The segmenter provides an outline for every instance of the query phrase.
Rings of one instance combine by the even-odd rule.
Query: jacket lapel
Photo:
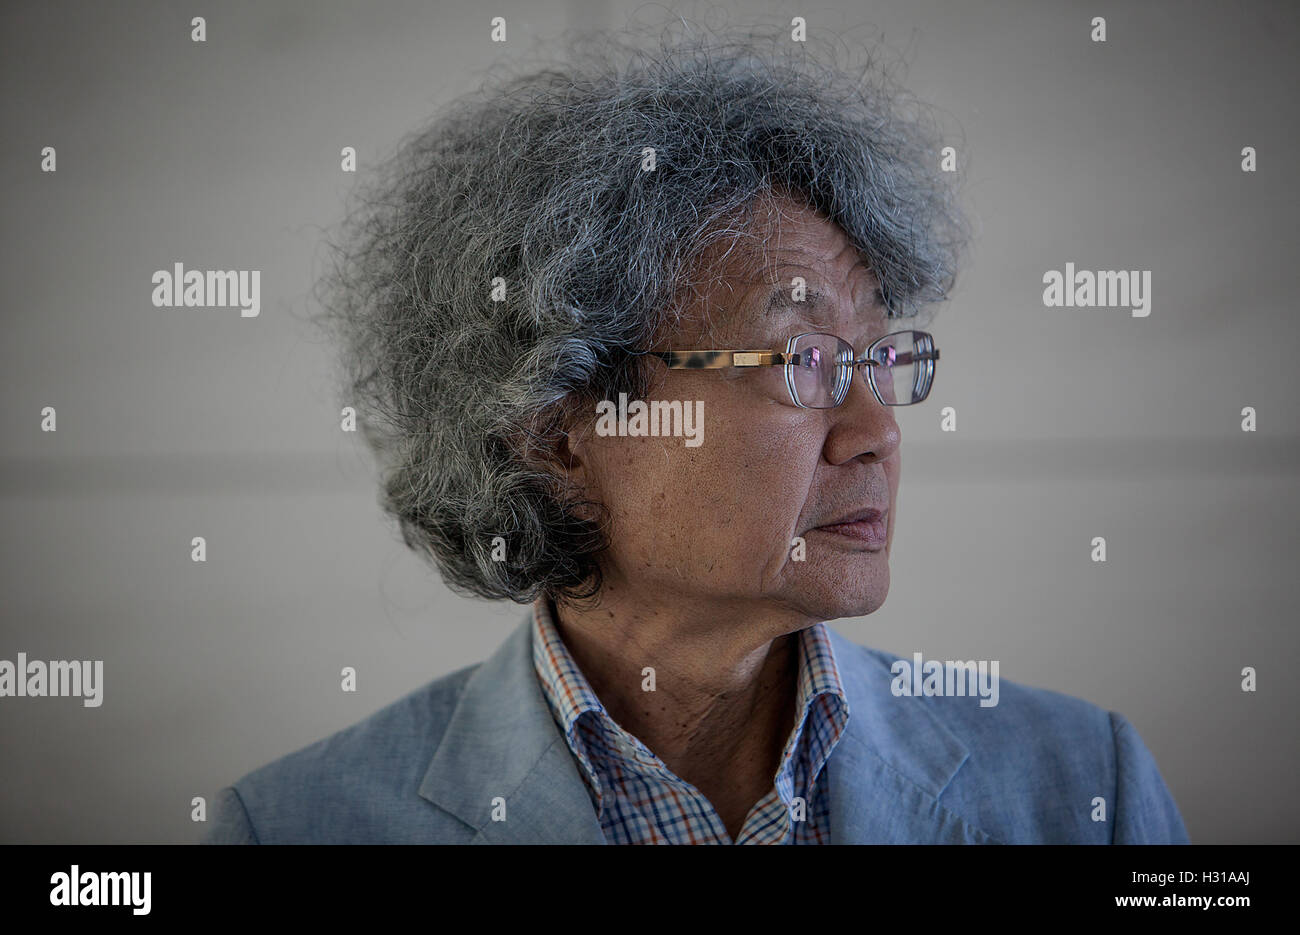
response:
[[[827,626],[850,711],[846,729],[825,766],[830,798],[831,844],[936,843],[994,843],[985,832],[964,822],[937,800],[969,755],[969,751],[934,715],[921,698],[895,697],[889,689],[893,677],[886,661],[845,638]]]
[[[545,843],[605,844],[592,802],[572,755],[547,706],[532,665],[531,613],[492,656],[470,676],[419,788],[419,794],[479,831],[472,843],[540,844]],[[493,820],[494,798],[504,799],[505,820]]]

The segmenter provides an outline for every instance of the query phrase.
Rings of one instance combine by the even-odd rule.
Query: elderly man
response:
[[[886,599],[900,476],[899,409],[926,399],[941,355],[916,315],[948,294],[966,227],[936,167],[939,147],[924,122],[902,115],[900,92],[870,70],[855,75],[772,45],[710,40],[636,54],[612,42],[575,64],[489,87],[410,140],[364,194],[350,240],[326,290],[328,315],[347,353],[348,394],[385,469],[385,502],[410,546],[431,557],[456,591],[532,604],[524,623],[487,662],[440,678],[350,728],[254,772],[225,789],[209,842],[591,843],[1184,842],[1187,832],[1147,749],[1122,716],[1058,694],[1002,682],[994,699],[900,691],[897,659],[847,642],[825,622],[874,612]]]

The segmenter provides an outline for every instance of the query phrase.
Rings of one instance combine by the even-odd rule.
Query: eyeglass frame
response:
[[[870,368],[886,365],[870,356],[874,348],[886,339],[904,334],[921,334],[930,344],[929,351],[907,352],[902,363],[925,363],[925,390],[919,398],[906,403],[889,403],[884,401],[875,383],[874,370],[868,369],[865,375],[866,382],[876,400],[887,406],[903,406],[919,404],[929,397],[940,352],[931,333],[906,329],[881,336],[867,347],[862,358],[854,357],[852,363],[836,361],[836,365],[850,367],[850,376],[839,399],[827,407],[806,406],[799,401],[793,382],[793,367],[798,364],[798,355],[794,350],[795,343],[802,338],[817,336],[833,338],[852,349],[852,343],[830,332],[804,332],[787,339],[785,352],[768,349],[657,351],[643,352],[662,359],[669,369],[723,369],[729,367],[747,368],[765,366],[781,366],[785,368],[785,380],[792,404],[803,409],[833,409],[843,404],[853,383],[852,375],[861,365]]]

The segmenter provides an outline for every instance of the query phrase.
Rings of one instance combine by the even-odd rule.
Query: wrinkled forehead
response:
[[[689,294],[684,299],[678,337],[682,340],[713,341],[801,331],[830,331],[853,341],[869,332],[881,332],[890,323],[879,282],[864,254],[838,226],[819,214],[785,201],[775,208],[763,205],[747,227],[728,232],[726,238],[711,244],[700,254]]]

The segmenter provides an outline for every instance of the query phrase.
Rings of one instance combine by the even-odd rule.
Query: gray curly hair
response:
[[[356,408],[364,437],[381,464],[382,507],[398,521],[405,544],[433,560],[454,592],[525,603],[542,594],[565,601],[592,598],[601,590],[600,552],[607,547],[608,518],[557,470],[567,425],[599,400],[647,394],[651,372],[638,352],[682,322],[682,295],[693,290],[704,247],[744,232],[757,202],[776,191],[794,192],[842,227],[875,273],[891,317],[913,316],[922,305],[945,299],[955,279],[957,253],[969,237],[954,189],[938,170],[940,142],[934,123],[871,57],[855,68],[838,65],[839,49],[815,61],[783,29],[662,37],[653,52],[611,35],[580,36],[563,64],[489,82],[402,142],[358,191],[318,291],[322,321],[342,349],[342,401]],[[493,561],[495,537],[506,542],[506,561]],[[655,169],[642,170],[645,148],[654,148]],[[497,276],[506,283],[503,301],[490,294]]]

